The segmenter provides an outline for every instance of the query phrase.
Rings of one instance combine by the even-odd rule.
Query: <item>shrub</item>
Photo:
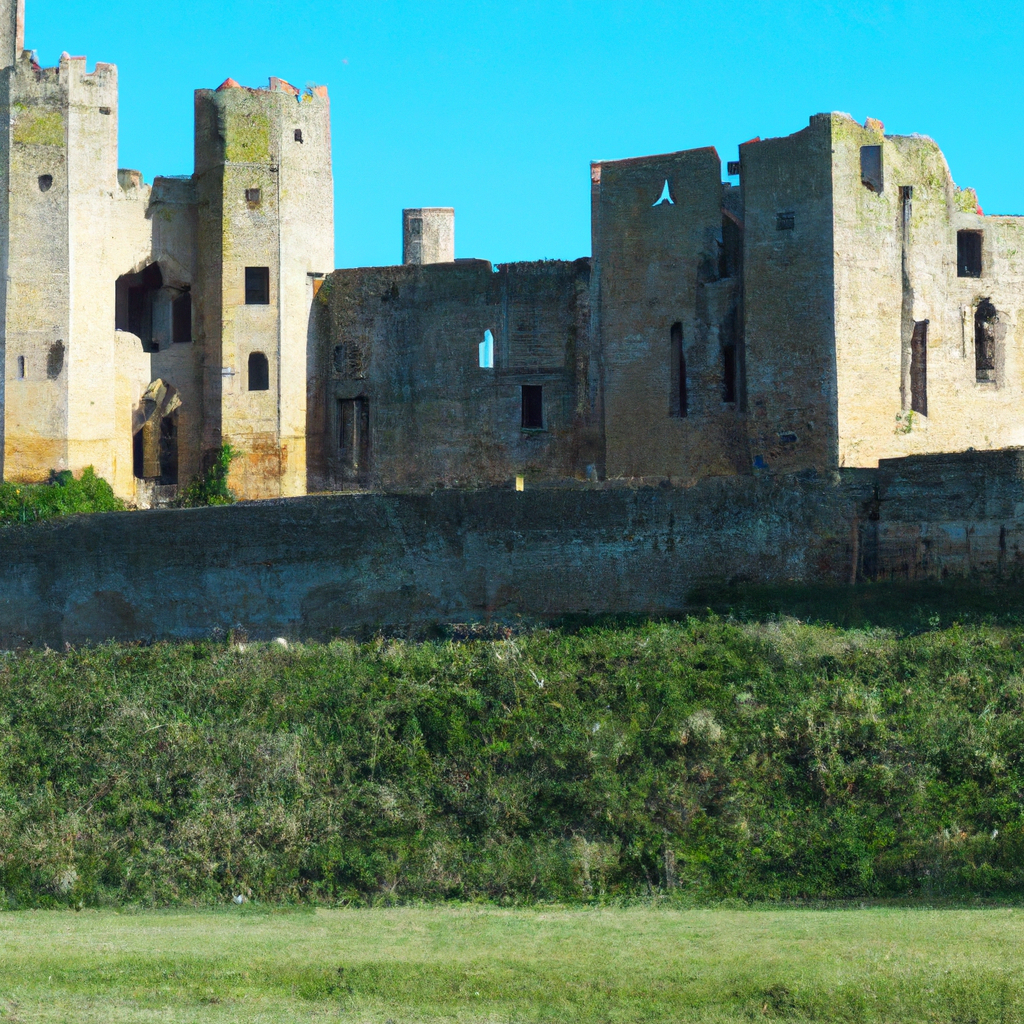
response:
[[[205,471],[192,479],[179,496],[175,505],[185,508],[232,504],[236,498],[226,485],[231,462],[242,454],[229,444],[223,444],[216,452],[211,463]]]
[[[84,469],[80,477],[76,479],[70,471],[52,472],[49,483],[36,485],[7,482],[0,484],[0,523],[25,523],[79,513],[113,511],[124,510],[124,503],[115,496],[108,482],[95,474],[93,467],[89,466]]]

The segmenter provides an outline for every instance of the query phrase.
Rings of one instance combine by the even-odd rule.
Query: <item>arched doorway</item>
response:
[[[181,400],[175,388],[160,378],[152,382],[144,393],[133,418],[133,465],[135,477],[161,486],[178,485],[178,412],[181,406]]]

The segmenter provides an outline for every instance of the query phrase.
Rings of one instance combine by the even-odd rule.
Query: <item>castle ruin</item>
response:
[[[264,90],[232,82],[195,93],[195,171],[145,184],[137,172],[117,168],[117,68],[64,54],[57,68],[42,69],[24,47],[23,0],[2,0],[0,13],[0,101],[7,115],[0,165],[7,200],[0,208],[3,479],[29,482],[92,465],[122,497],[145,505],[169,500],[226,441],[239,451],[229,482],[240,498],[291,496],[317,491],[506,486],[516,477],[550,485],[623,480],[689,485],[706,477],[875,467],[882,458],[1024,445],[1024,217],[984,216],[973,190],[956,188],[938,145],[926,137],[886,135],[879,121],[822,113],[790,137],[746,141],[725,170],[714,148],[592,164],[592,255],[578,260],[504,264],[455,257],[454,210],[404,210],[402,266],[334,270],[330,111],[326,87],[299,90],[275,77]]]

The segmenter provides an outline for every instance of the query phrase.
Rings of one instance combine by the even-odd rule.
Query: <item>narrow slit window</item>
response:
[[[347,471],[364,471],[368,468],[369,454],[369,410],[367,398],[343,399],[337,400],[338,444],[342,465]]]
[[[269,391],[269,363],[266,355],[261,352],[251,352],[248,358],[248,391]]]
[[[174,299],[172,306],[172,331],[174,343],[190,343],[192,339],[192,303],[190,291],[185,291]]]
[[[543,412],[542,385],[523,385],[521,391],[521,416],[522,429],[533,430],[540,430],[544,429]]]
[[[269,305],[270,301],[269,267],[245,267],[245,304]]]
[[[880,193],[884,190],[882,149],[880,145],[861,146],[860,153],[862,183],[873,192]]]
[[[928,414],[927,397],[927,338],[929,321],[915,322],[911,342],[910,383],[912,411],[925,416]]]
[[[25,379],[25,357],[22,355],[17,357],[17,379]]]
[[[303,143],[303,134],[302,129],[294,129],[294,141],[298,143]]]
[[[957,277],[977,278],[981,276],[982,270],[982,233],[978,231],[962,230],[957,233]]]
[[[997,346],[1001,339],[1000,320],[998,312],[989,298],[985,298],[979,303],[975,315],[975,336],[976,380],[980,382],[991,382],[996,380]]]
[[[672,325],[670,332],[670,359],[671,373],[670,396],[670,415],[674,417],[686,417],[688,411],[685,355],[683,349],[683,331],[681,322]]]
[[[737,400],[737,352],[735,344],[722,345],[723,385],[723,401],[727,404],[735,404]]]
[[[484,332],[484,337],[478,347],[479,351],[479,368],[494,369],[494,344],[492,332],[489,329]]]

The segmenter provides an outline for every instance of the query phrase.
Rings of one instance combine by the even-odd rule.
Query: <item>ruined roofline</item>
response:
[[[721,164],[721,159],[713,145],[665,153],[613,160],[596,160],[591,162],[592,169],[608,166],[621,167],[640,164],[651,161],[667,159],[695,153],[708,152],[713,153],[715,157]]]
[[[328,87],[324,85],[318,85],[308,86],[304,92],[283,79],[271,76],[267,87],[251,87],[243,86],[234,79],[229,77],[215,89],[195,89],[196,95],[212,95],[222,92],[235,89],[241,90],[250,94],[259,94],[282,93],[293,96],[297,102],[314,98],[325,100],[329,98]]]
[[[62,53],[56,66],[43,67],[36,61],[34,51],[24,50],[21,56],[19,63],[23,64],[28,63],[33,73],[39,78],[47,77],[57,79],[63,74],[74,71],[86,78],[101,78],[117,74],[117,65],[109,62],[97,62],[92,72],[86,71],[87,59],[86,55],[70,55],[66,51]]]
[[[562,267],[572,267],[585,264],[589,267],[592,263],[592,256],[582,256],[572,260],[545,259],[495,263],[485,259],[475,258],[459,258],[451,262],[424,264],[392,264],[376,266],[343,267],[334,269],[335,274],[377,274],[401,272],[411,276],[417,271],[433,273],[449,273],[459,270],[487,268],[487,273],[500,273],[518,270],[540,271]]]

